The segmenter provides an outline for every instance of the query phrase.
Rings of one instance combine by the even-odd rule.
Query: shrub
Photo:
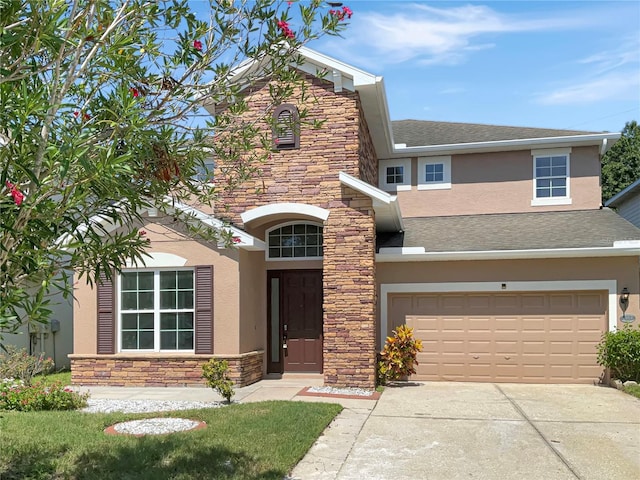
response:
[[[421,340],[416,340],[413,336],[413,329],[405,325],[402,325],[395,329],[392,337],[387,337],[386,343],[382,351],[379,355],[377,373],[377,379],[379,384],[383,385],[390,381],[401,379],[403,377],[416,373],[414,366],[418,364],[417,355],[422,349],[422,345]]]
[[[47,374],[54,368],[54,361],[50,358],[45,358],[44,352],[37,355],[29,355],[25,349],[19,349],[12,345],[6,345],[4,354],[0,355],[0,378],[12,378],[21,380],[26,385],[31,385],[34,376],[41,374]]]
[[[623,381],[632,380],[640,382],[640,328],[634,328],[630,325],[625,325],[625,328],[612,332],[606,332],[597,348],[598,354],[597,360],[599,364],[610,369],[611,374],[613,378],[617,378]]]
[[[202,366],[203,373],[202,375],[207,381],[208,386],[217,391],[225,399],[229,404],[234,394],[233,381],[227,376],[228,368],[228,362],[224,360],[211,359]]]
[[[0,382],[0,410],[29,411],[56,410],[72,410],[84,407],[87,405],[88,394],[83,394],[77,393],[57,382],[50,385],[46,385],[42,382],[38,382],[32,385],[27,385],[20,380],[15,379],[5,379]]]

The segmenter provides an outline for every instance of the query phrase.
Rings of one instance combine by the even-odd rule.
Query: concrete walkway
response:
[[[291,400],[341,403],[346,408],[323,433],[292,473],[291,479],[302,480],[404,480],[443,480],[474,479],[497,480],[630,480],[640,478],[640,400],[613,389],[586,385],[532,385],[453,383],[409,383],[404,386],[388,387],[379,400],[324,398],[297,395],[303,387],[321,384],[321,379],[294,379],[290,380],[266,380],[236,390],[235,401]],[[144,388],[82,387],[98,398],[217,401],[221,399],[209,388]]]

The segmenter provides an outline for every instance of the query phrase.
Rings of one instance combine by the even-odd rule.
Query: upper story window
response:
[[[443,189],[451,189],[451,156],[439,156],[437,157],[423,157],[418,159],[418,190]]]
[[[194,351],[194,279],[193,270],[141,270],[124,272],[120,275],[119,288],[119,301],[118,323],[120,338],[120,351]]]
[[[571,204],[570,191],[570,177],[569,173],[570,161],[570,149],[560,149],[558,150],[540,150],[532,151],[533,161],[534,190],[533,195],[532,206],[545,205],[556,205]]]
[[[276,108],[273,114],[273,128],[274,148],[279,150],[299,148],[300,138],[299,139],[300,130],[298,109],[294,105],[288,104],[282,104]]]
[[[379,188],[386,191],[392,191],[411,190],[411,159],[395,159],[393,160],[383,160],[379,161]]]
[[[285,259],[315,259],[322,258],[323,254],[323,243],[322,226],[309,223],[293,223],[277,227],[267,232],[268,244],[267,258],[280,260]]]
[[[215,163],[213,159],[206,159],[200,164],[196,165],[195,170],[195,174],[192,178],[192,180],[198,183],[211,183],[214,179],[214,175]]]

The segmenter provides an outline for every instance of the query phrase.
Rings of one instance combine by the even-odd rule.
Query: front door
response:
[[[279,270],[268,272],[268,305],[269,319],[268,332],[269,356],[268,369],[269,373],[298,372],[322,372],[323,339],[322,334],[322,270]]]

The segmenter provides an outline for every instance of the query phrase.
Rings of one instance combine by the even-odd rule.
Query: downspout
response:
[[[608,140],[607,138],[603,138],[602,140],[602,144],[600,150],[600,154],[601,156],[605,154],[607,150]]]

